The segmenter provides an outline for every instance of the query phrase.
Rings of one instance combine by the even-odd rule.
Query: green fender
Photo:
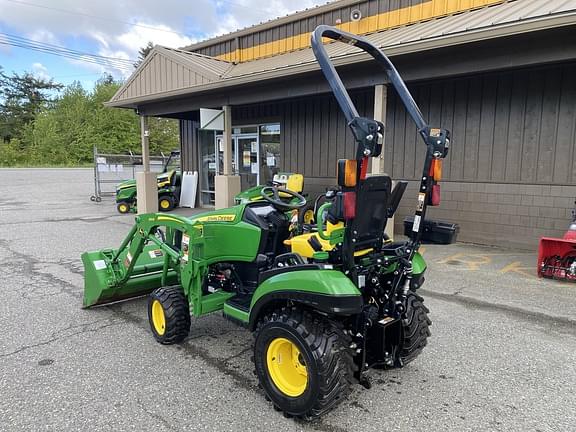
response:
[[[251,302],[249,317],[249,329],[254,330],[259,315],[263,307],[275,300],[290,300],[300,303],[329,314],[350,315],[356,314],[361,312],[363,304],[361,293],[351,280],[340,271],[324,269],[310,268],[312,269],[287,271],[266,279],[256,290]]]
[[[420,253],[416,252],[413,257],[412,260],[413,275],[419,275],[423,273],[426,269],[427,265],[424,259]]]

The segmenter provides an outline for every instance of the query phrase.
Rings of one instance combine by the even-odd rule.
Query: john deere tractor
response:
[[[118,249],[108,249],[82,254],[85,271],[84,308],[149,293],[148,314],[152,335],[160,344],[177,344],[188,336],[191,318],[219,311],[226,317],[254,334],[253,359],[258,380],[274,407],[289,416],[309,419],[322,415],[347,397],[354,382],[369,387],[368,371],[372,368],[401,368],[416,358],[428,342],[430,319],[418,290],[424,281],[426,263],[418,252],[424,216],[429,203],[437,204],[442,159],[448,154],[449,131],[429,127],[396,70],[385,54],[364,38],[327,26],[319,26],[312,35],[312,46],[317,59],[345,116],[357,145],[355,159],[338,161],[338,191],[318,209],[316,229],[304,234],[290,237],[288,211],[306,206],[305,197],[287,189],[264,186],[259,200],[189,218],[165,214],[144,214],[136,217],[136,223]],[[359,116],[325,50],[322,37],[354,45],[370,54],[382,67],[416,125],[425,145],[426,156],[417,199],[413,231],[408,241],[392,242],[385,240],[384,229],[388,218],[394,214],[406,186],[402,181],[392,191],[390,178],[385,175],[366,176],[369,157],[379,157],[384,126],[379,121]]]

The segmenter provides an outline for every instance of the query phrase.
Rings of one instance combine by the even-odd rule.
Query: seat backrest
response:
[[[362,181],[357,192],[356,201],[356,212],[355,217],[347,227],[346,235],[353,246],[353,250],[358,250],[373,247],[377,247],[381,246],[384,231],[387,222],[389,202],[391,191],[391,180],[389,176],[381,175],[376,176],[371,176]],[[354,243],[351,239],[355,239]]]
[[[301,193],[303,191],[304,183],[304,178],[302,174],[291,174],[288,179],[286,185],[286,189],[297,193]]]

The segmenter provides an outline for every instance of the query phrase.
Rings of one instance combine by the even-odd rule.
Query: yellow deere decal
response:
[[[225,214],[221,215],[210,215],[202,217],[195,219],[196,221],[203,222],[232,222],[235,220],[236,216],[233,214]]]
[[[158,216],[157,219],[159,221],[166,221],[181,222],[180,220],[169,216]],[[150,219],[152,221],[153,219],[154,218]]]

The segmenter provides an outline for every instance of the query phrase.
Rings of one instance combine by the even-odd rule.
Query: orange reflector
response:
[[[435,180],[433,181],[440,181],[442,177],[442,160],[440,159],[433,159],[430,166],[429,175],[430,176]]]
[[[352,187],[356,186],[357,174],[357,160],[352,160],[342,159],[338,161],[338,171],[337,175],[338,179],[338,185],[345,187]]]

